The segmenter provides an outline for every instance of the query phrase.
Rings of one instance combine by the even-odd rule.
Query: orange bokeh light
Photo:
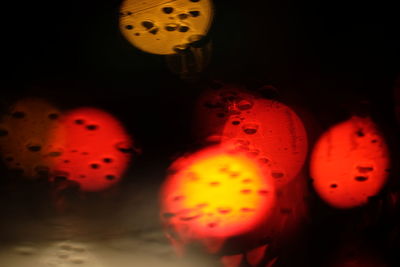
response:
[[[377,194],[386,182],[388,174],[387,171],[390,162],[388,150],[385,140],[373,122],[370,118],[353,117],[350,119],[334,126],[321,136],[314,148],[311,158],[311,175],[314,180],[313,186],[321,198],[330,205],[336,208],[351,208],[363,205],[368,201],[368,198]]]

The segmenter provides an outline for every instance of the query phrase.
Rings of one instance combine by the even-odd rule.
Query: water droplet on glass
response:
[[[358,171],[361,173],[367,173],[373,171],[373,167],[371,166],[357,166]]]
[[[149,21],[144,21],[141,23],[143,27],[147,29],[150,29],[154,26],[153,22]]]
[[[41,149],[42,148],[41,145],[35,144],[29,144],[28,146],[27,144],[27,149],[32,152],[39,152]]]
[[[25,113],[20,111],[15,111],[17,112],[13,112],[11,116],[14,118],[20,119],[25,118],[26,114]]]
[[[368,177],[364,176],[356,176],[355,179],[356,181],[363,182],[368,180]]]
[[[221,214],[227,214],[231,212],[231,208],[225,207],[220,207],[219,209],[218,207],[218,212]]]
[[[106,179],[109,180],[114,180],[116,177],[113,175],[106,175]]]
[[[189,13],[192,17],[196,17],[200,16],[200,11],[190,11]]]
[[[239,109],[243,111],[246,110],[251,109],[253,105],[253,103],[248,100],[243,99],[242,101],[241,99],[237,105]]]
[[[177,29],[179,25],[175,23],[170,23],[165,25],[165,30],[169,31],[173,31],[177,30]]]
[[[116,149],[123,153],[133,153],[134,151],[133,147],[127,142],[120,142],[115,145]]]
[[[245,133],[251,135],[257,133],[259,127],[258,124],[252,123],[248,123],[244,125],[243,124],[242,128]]]
[[[93,131],[98,129],[100,127],[97,125],[87,125],[86,128],[88,130]]]
[[[170,14],[175,10],[171,7],[165,7],[161,10],[166,14]]]

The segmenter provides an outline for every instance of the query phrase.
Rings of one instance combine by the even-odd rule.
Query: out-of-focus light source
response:
[[[168,178],[162,188],[161,194],[162,218],[169,232],[177,233],[181,242],[185,244],[195,241],[203,242],[210,252],[216,252],[222,245],[226,238],[245,234],[255,230],[265,221],[272,212],[275,199],[273,182],[264,175],[258,164],[240,153],[229,153],[225,150],[220,148],[211,148],[177,160],[171,167],[172,174]]]
[[[283,186],[296,177],[303,166],[307,153],[308,148],[307,135],[303,123],[296,113],[289,107],[277,101],[268,99],[264,99],[250,92],[242,90],[229,88],[216,91],[210,91],[201,99],[198,107],[199,121],[196,127],[202,135],[201,138],[208,136],[220,136],[219,142],[231,144],[233,150],[239,150],[244,152],[270,169],[270,175],[275,178],[276,186]]]
[[[2,118],[0,126],[0,150],[2,158],[8,168],[15,170],[27,177],[34,178],[42,174],[46,175],[52,167],[54,158],[61,154],[61,148],[56,146],[52,145],[50,141],[52,133],[60,126],[58,120],[61,115],[59,110],[46,101],[38,98],[27,98],[16,102]]]
[[[205,36],[209,30],[213,16],[213,8],[211,0],[175,0],[171,1],[165,0],[149,0],[145,1],[139,0],[125,0],[120,9],[120,28],[126,39],[139,49],[149,53],[163,55],[169,55],[177,53],[178,48],[192,42],[193,36]]]
[[[385,140],[371,119],[354,116],[348,120],[334,126],[321,136],[314,148],[311,158],[311,175],[314,180],[313,184],[316,191],[322,199],[330,205],[336,208],[351,208],[367,204],[368,198],[377,194],[386,182],[388,174],[388,169],[390,161],[388,149]]]
[[[119,182],[128,165],[130,159],[135,150],[131,139],[120,122],[110,114],[105,111],[94,108],[80,108],[67,112],[61,112],[43,99],[25,99],[17,102],[3,118],[0,127],[0,150],[2,159],[10,169],[15,169],[26,178],[39,178],[54,181],[68,180],[79,186],[81,191],[100,191],[106,189]]]
[[[61,121],[61,127],[54,133],[52,143],[59,144],[64,148],[63,154],[55,159],[55,168],[62,177],[65,173],[67,179],[77,182],[83,191],[98,191],[106,189],[120,181],[134,150],[133,144],[129,136],[119,121],[107,112],[94,108],[80,108],[71,111],[65,114]]]

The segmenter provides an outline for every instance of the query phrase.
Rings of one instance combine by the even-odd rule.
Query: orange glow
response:
[[[200,134],[200,138],[208,137],[223,143],[228,143],[235,150],[242,151],[260,162],[264,166],[270,170],[270,174],[274,179],[277,187],[281,187],[297,176],[303,166],[308,151],[307,135],[303,123],[294,111],[286,105],[276,101],[261,98],[249,92],[242,90],[228,88],[217,91],[208,92],[201,100],[198,109],[200,125],[198,126]]]
[[[176,54],[175,48],[188,44],[198,36],[202,36],[206,35],[210,27],[213,16],[212,0],[193,1],[195,0],[177,0],[173,1],[157,0],[144,1],[130,0],[125,0],[122,4],[120,11],[120,29],[126,39],[139,49],[149,53],[163,55]]]
[[[26,99],[18,102],[12,107],[8,115],[3,116],[0,128],[0,149],[3,159],[10,169],[17,169],[22,171],[26,178],[50,178],[61,177],[78,183],[82,191],[96,191],[103,190],[119,182],[123,173],[126,169],[133,150],[133,143],[119,122],[107,112],[93,108],[81,108],[65,113],[58,110],[42,99]]]
[[[133,148],[131,140],[120,123],[112,116],[106,112],[93,108],[80,108],[67,113],[62,120],[62,127],[55,133],[53,143],[58,144],[64,147],[64,151],[61,157],[55,158],[55,169],[58,174],[65,177],[80,184],[81,191],[96,191],[103,190],[119,182],[122,177],[123,172],[126,170]]]
[[[262,224],[270,214],[275,200],[274,189],[271,180],[265,177],[256,162],[243,155],[230,153],[220,148],[212,148],[178,160],[172,166],[172,171],[177,172],[169,176],[161,191],[162,208],[162,218],[168,227],[172,227],[179,235],[181,239],[188,241],[211,238],[223,239],[229,237],[247,233]]]
[[[3,160],[10,169],[16,169],[21,170],[25,176],[31,178],[36,177],[48,172],[52,165],[54,158],[60,155],[61,152],[59,147],[54,147],[49,141],[51,134],[59,125],[58,121],[61,112],[49,103],[41,99],[29,98],[17,102],[2,119],[0,126],[0,149]]]
[[[387,169],[389,166],[389,158],[387,146],[384,139],[373,122],[370,118],[353,117],[347,121],[338,124],[334,126],[321,136],[314,148],[311,159],[311,175],[314,180],[313,186],[322,199],[330,205],[337,208],[353,208],[367,203],[369,197],[376,195],[385,183],[387,179]]]

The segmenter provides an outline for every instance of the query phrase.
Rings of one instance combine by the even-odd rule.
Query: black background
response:
[[[273,84],[287,102],[299,106],[313,116],[313,121],[321,130],[350,114],[366,110],[376,119],[386,134],[396,162],[398,128],[395,123],[393,92],[395,77],[399,74],[400,52],[400,37],[396,9],[387,2],[329,1],[290,0],[250,1],[215,1],[215,20],[209,35],[213,45],[212,61],[198,82],[185,82],[167,69],[164,57],[141,52],[128,43],[119,32],[118,23],[119,0],[96,0],[40,1],[7,1],[2,7],[3,30],[2,42],[5,46],[2,51],[3,75],[0,97],[2,108],[23,96],[42,96],[65,109],[77,106],[95,106],[106,109],[120,118],[144,152],[135,167],[138,173],[146,173],[155,163],[167,167],[174,155],[191,147],[196,141],[191,133],[193,105],[197,97],[210,81],[217,80],[246,86],[251,90],[266,84]],[[395,266],[399,237],[391,233],[398,231],[398,217],[385,212],[376,222],[370,218],[376,207],[371,207],[351,213],[333,211],[321,204],[317,203],[307,237],[294,246],[293,252],[304,253],[304,266],[324,265],[325,256],[329,254],[337,237],[353,231],[363,220],[375,222],[366,229],[358,231],[358,242],[379,253]],[[396,191],[397,182],[392,182],[385,192]],[[391,235],[396,236],[389,242]]]

